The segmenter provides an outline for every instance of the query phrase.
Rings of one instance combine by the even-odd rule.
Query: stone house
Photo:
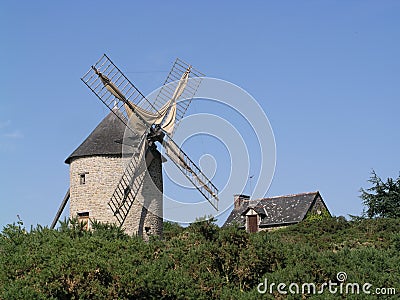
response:
[[[301,222],[309,216],[313,214],[319,215],[326,214],[331,215],[319,192],[315,192],[305,193],[250,200],[250,197],[245,195],[234,195],[234,208],[224,224],[226,226],[235,224],[249,232],[256,232],[264,230],[271,230],[284,227]]]
[[[110,112],[71,155],[65,161],[70,167],[70,217],[76,217],[81,221],[87,222],[88,230],[90,226],[90,220],[95,220],[106,223],[118,223],[108,203],[124,171],[123,157],[122,152],[122,142],[125,130],[125,124],[115,115],[122,114],[117,107],[114,112]],[[162,158],[159,151],[152,149],[153,159],[145,175],[143,184],[125,220],[123,228],[127,234],[143,236],[145,240],[151,235],[161,235],[163,226],[163,215],[162,194],[163,190],[162,169]]]

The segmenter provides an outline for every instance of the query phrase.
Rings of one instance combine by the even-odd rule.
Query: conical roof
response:
[[[122,144],[117,142],[122,140],[124,135],[125,127],[123,123],[115,114],[120,115],[122,119],[124,117],[118,108],[114,108],[114,112],[110,112],[91,133],[85,140],[65,161],[65,163],[70,164],[73,159],[83,157],[92,156],[109,155],[122,156]]]

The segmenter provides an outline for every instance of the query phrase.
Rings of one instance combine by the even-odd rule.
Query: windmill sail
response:
[[[172,96],[162,107],[158,109],[157,113],[145,110],[129,101],[130,106],[127,102],[124,105],[126,111],[132,128],[139,134],[143,134],[148,126],[152,126],[154,124],[162,124],[161,126],[164,131],[171,134],[174,128],[176,121],[176,101],[182,94],[186,87],[189,77],[191,65],[184,73],[178,82],[174,92]],[[140,115],[140,119],[136,116],[134,112],[139,115]],[[108,85],[112,90],[112,85]],[[142,124],[144,120],[146,124]]]
[[[119,89],[107,76],[103,74],[97,69],[93,66],[92,67],[92,68],[94,71],[99,77],[99,78],[108,91],[115,97],[124,102],[126,101],[125,97]]]
[[[172,100],[164,105],[158,112],[157,114],[143,109],[141,107],[134,104],[129,101],[126,103],[124,105],[126,111],[129,119],[129,125],[137,135],[141,135],[145,133],[147,129],[151,127],[154,124],[160,123],[165,116],[168,110],[169,106],[171,106]]]
[[[170,110],[169,109],[168,115],[166,115],[162,121],[162,128],[164,131],[170,135],[173,133],[176,122],[177,103],[176,102],[182,94],[186,87],[188,82],[190,71],[192,67],[190,65],[180,79],[172,97],[170,101],[171,101]]]
[[[151,127],[136,111],[137,107],[156,115],[161,116],[153,104],[149,102],[146,98],[129,80],[111,60],[104,54],[89,70],[81,79],[98,98],[113,112],[113,108],[118,107],[124,117],[117,115],[117,116],[131,131],[135,133],[135,128],[128,122],[129,118],[127,110],[128,109],[143,123],[147,131]]]
[[[215,186],[200,169],[183,151],[172,139],[167,136],[163,144],[166,150],[165,153],[174,163],[181,171],[185,176],[196,188],[209,202],[217,211],[218,209],[218,190]]]
[[[145,135],[143,135],[136,153],[134,153],[129,161],[119,182],[111,197],[111,198],[108,204],[113,212],[119,223],[121,227],[122,226],[137,195],[143,182],[145,174],[145,170],[143,165],[144,161],[144,155],[146,155],[145,146]]]
[[[170,109],[163,122],[162,127],[163,130],[170,135],[171,135],[174,129],[176,121],[176,101],[174,101],[171,106]]]
[[[202,79],[205,75],[194,68],[190,65],[177,58],[163,85],[159,91],[153,103],[152,102],[153,107],[160,108],[165,103],[172,99],[175,101],[175,105],[171,106],[173,117],[164,119],[164,124],[169,124],[169,126],[165,125],[163,129],[172,137],[177,129],[180,121],[184,116],[197,90],[201,83]],[[167,120],[172,120],[173,118],[174,122],[167,122]]]

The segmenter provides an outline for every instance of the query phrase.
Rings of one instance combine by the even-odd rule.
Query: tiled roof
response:
[[[236,223],[240,226],[245,226],[245,219],[244,214],[250,209],[254,209],[258,214],[262,216],[262,220],[259,227],[280,226],[278,225],[298,223],[303,220],[305,216],[319,194],[319,192],[311,192],[309,193],[305,193],[290,195],[273,197],[269,198],[264,198],[243,203],[240,207],[234,208],[224,225],[225,226]]]

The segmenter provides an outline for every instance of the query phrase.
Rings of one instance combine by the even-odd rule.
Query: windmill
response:
[[[155,98],[151,101],[146,98],[129,80],[111,60],[105,53],[89,70],[81,79],[89,88],[110,110],[128,130],[129,138],[119,143],[128,141],[127,145],[130,150],[125,169],[108,202],[108,206],[111,210],[116,222],[122,227],[126,221],[132,207],[136,201],[146,179],[146,173],[155,159],[154,151],[157,143],[163,147],[166,155],[183,174],[214,208],[218,210],[218,190],[202,171],[174,141],[173,137],[180,122],[184,116],[201,82],[203,75],[191,66],[179,59],[176,60],[163,86],[158,90]],[[69,197],[68,191],[53,222],[52,227],[54,227]]]

